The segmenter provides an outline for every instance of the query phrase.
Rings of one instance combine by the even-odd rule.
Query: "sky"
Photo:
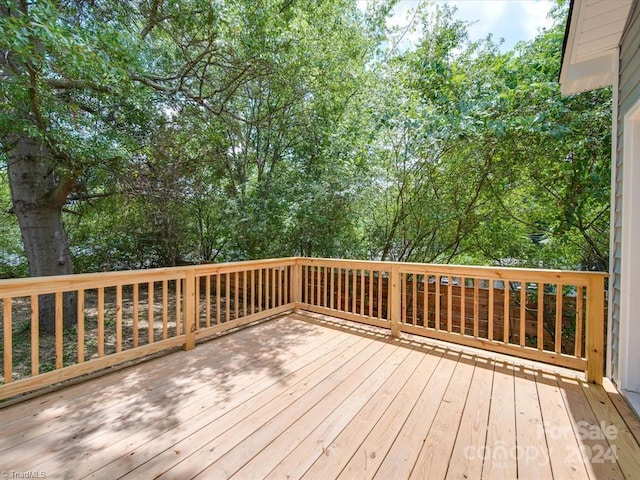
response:
[[[533,39],[541,27],[551,27],[552,21],[548,18],[548,14],[555,2],[548,0],[430,0],[429,4],[441,4],[448,3],[457,7],[457,18],[469,22],[476,22],[468,29],[471,40],[479,40],[492,32],[495,42],[500,38],[504,39],[501,49],[505,51],[510,50],[519,41]],[[420,0],[400,0],[388,22],[390,26],[405,26],[412,17],[412,11],[420,4]],[[404,39],[409,43],[415,42],[418,36],[417,32],[412,33],[408,32]],[[363,8],[367,0],[358,0],[358,4]]]

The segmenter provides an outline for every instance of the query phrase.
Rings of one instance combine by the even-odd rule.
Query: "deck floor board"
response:
[[[638,424],[611,391],[585,383],[580,373],[410,336],[395,340],[374,329],[316,314],[288,314],[220,337],[189,352],[178,351],[0,409],[0,471],[15,477],[31,472],[45,473],[47,478],[73,479],[86,478],[158,478],[310,479],[423,478],[436,479],[553,478],[630,479],[640,471],[640,448],[634,435]],[[608,426],[606,438],[596,436]]]

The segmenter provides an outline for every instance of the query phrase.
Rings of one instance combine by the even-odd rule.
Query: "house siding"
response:
[[[612,323],[610,343],[611,353],[611,377],[619,384],[619,356],[620,308],[620,292],[621,280],[620,276],[622,260],[622,212],[624,144],[624,117],[640,99],[640,9],[637,2],[635,2],[621,41],[620,51],[618,98],[617,133],[616,146],[617,154],[615,160],[616,164],[613,203],[614,211],[612,257],[610,288],[611,302],[611,319]]]

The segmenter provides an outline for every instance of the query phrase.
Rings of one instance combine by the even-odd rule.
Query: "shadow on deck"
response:
[[[379,329],[319,315],[306,313],[285,315],[217,338],[189,352],[179,351],[20,403],[0,410],[0,472],[5,477],[40,474],[50,478],[282,478],[419,478],[486,478],[637,479],[640,471],[640,424],[610,383],[602,387],[586,383],[582,374],[511,357],[454,346],[407,335],[395,340]]]

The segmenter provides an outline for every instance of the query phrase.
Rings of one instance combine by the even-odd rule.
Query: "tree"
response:
[[[416,49],[397,50],[404,31],[386,32],[385,18],[394,2],[373,2],[365,13],[351,0],[304,2],[285,0],[94,1],[90,2],[2,0],[0,27],[1,71],[0,158],[8,167],[1,199],[11,194],[11,209],[18,219],[4,222],[12,229],[20,228],[32,276],[80,271],[158,266],[296,254],[436,262],[497,263],[512,260],[529,265],[594,268],[605,267],[608,236],[608,132],[610,110],[604,93],[562,98],[556,80],[563,23],[504,54],[490,38],[470,43],[465,26],[450,8],[423,9],[416,14],[422,37]],[[53,329],[51,308],[43,306],[43,330]],[[17,249],[6,241],[6,252]]]
[[[352,1],[296,2],[278,0],[209,2],[204,0],[126,2],[101,2],[46,1],[35,3],[3,0],[0,28],[3,85],[2,146],[8,158],[13,196],[32,275],[73,272],[63,217],[65,209],[80,210],[79,201],[141,191],[140,178],[164,162],[184,166],[196,159],[205,164],[220,187],[198,191],[217,192],[218,200],[234,199],[236,211],[244,213],[276,204],[267,202],[279,166],[291,161],[299,154],[322,159],[332,127],[347,106],[345,102],[374,46],[371,32],[385,20],[372,9],[366,19]],[[263,247],[253,246],[251,238],[264,239],[264,233],[244,214],[246,229],[236,236],[249,244],[235,247],[239,256],[257,256]],[[154,144],[163,130],[175,133],[183,144],[171,144],[172,158],[164,158]],[[162,254],[160,261],[174,263],[181,259]],[[194,135],[201,147],[198,152],[186,136]],[[176,231],[166,213],[155,212],[165,216],[163,225]],[[178,177],[192,183],[193,169]],[[177,158],[186,145],[188,161]],[[168,236],[169,243],[176,243],[178,237]],[[30,226],[25,222],[38,211]],[[176,181],[176,176],[162,180],[169,183]],[[33,183],[44,176],[47,182]],[[33,178],[25,180],[27,170]]]
[[[399,53],[390,52],[388,62],[379,68],[376,92],[369,107],[372,142],[367,146],[368,156],[376,166],[373,173],[380,194],[371,196],[372,207],[365,213],[371,256],[375,258],[409,261],[448,262],[463,253],[466,246],[465,239],[475,231],[479,222],[477,210],[484,200],[483,194],[492,163],[491,143],[478,148],[479,135],[470,115],[473,104],[473,90],[469,91],[469,79],[463,74],[473,62],[472,56],[477,46],[468,42],[464,25],[453,18],[454,10],[439,7],[432,16],[427,11],[419,12],[423,21],[422,39],[415,51]]]
[[[455,10],[444,7],[416,12],[421,24],[421,39],[415,50],[387,52],[385,64],[377,65],[377,77],[367,101],[365,131],[371,140],[360,153],[369,162],[376,192],[367,194],[367,204],[362,211],[370,256],[374,258],[436,262],[494,263],[567,268],[607,269],[610,105],[606,92],[589,93],[567,98],[561,96],[557,80],[566,11],[559,7],[554,13],[558,24],[542,33],[533,41],[520,43],[514,51],[502,53],[490,37],[479,42],[468,42],[465,24],[455,19]]]
[[[72,273],[73,268],[68,239],[63,220],[63,210],[68,202],[106,194],[87,190],[94,176],[101,177],[108,171],[113,185],[126,172],[127,166],[142,159],[146,138],[158,119],[170,115],[176,100],[193,103],[215,116],[225,109],[225,97],[249,76],[263,74],[263,63],[256,59],[250,63],[238,62],[226,45],[219,43],[222,11],[210,2],[195,0],[181,3],[154,1],[135,4],[126,1],[106,2],[71,2],[4,0],[1,5],[0,42],[3,110],[0,117],[1,143],[6,156],[13,208],[18,220],[31,276]],[[53,317],[50,305],[40,309],[43,330],[53,331]],[[65,304],[65,326],[73,323],[73,304]]]
[[[490,184],[494,216],[497,211],[504,218],[493,224],[488,220],[486,230],[476,237],[483,252],[500,252],[499,242],[486,240],[501,232],[511,246],[503,255],[520,257],[531,267],[541,264],[552,267],[608,270],[611,96],[607,89],[563,98],[558,83],[565,11],[561,9],[554,12],[557,22],[555,26],[543,32],[533,41],[518,45],[515,51],[487,64],[489,74],[495,79],[492,96],[497,99],[496,105],[500,118],[498,156],[509,160],[501,169],[501,174],[492,176]],[[511,228],[507,231],[496,223],[507,220]]]

